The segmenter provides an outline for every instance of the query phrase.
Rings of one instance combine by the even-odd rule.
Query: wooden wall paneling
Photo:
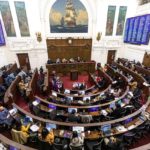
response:
[[[47,39],[47,45],[48,57],[52,59],[54,61],[58,58],[62,59],[63,58],[69,59],[72,58],[77,58],[79,56],[85,60],[86,61],[90,61],[91,59],[91,53],[92,43],[92,39],[72,39],[72,43],[70,44],[68,43],[68,39]]]
[[[143,65],[147,67],[150,67],[150,54],[149,54],[146,52],[145,52],[143,60]]]

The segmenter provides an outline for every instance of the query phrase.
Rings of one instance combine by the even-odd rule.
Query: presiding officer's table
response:
[[[46,68],[48,69],[48,73],[51,74],[53,70],[54,72],[54,69],[57,73],[61,73],[65,74],[71,72],[69,71],[73,69],[78,70],[79,74],[80,73],[84,71],[88,71],[86,72],[94,73],[95,71],[95,67],[96,63],[95,61],[91,61],[89,62],[83,62],[67,63],[61,63],[55,64],[57,63],[50,64],[46,64]]]

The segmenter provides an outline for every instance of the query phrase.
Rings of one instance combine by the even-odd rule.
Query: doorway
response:
[[[17,55],[20,67],[21,68],[27,68],[27,70],[30,70],[31,69],[29,60],[28,53],[21,53],[17,54]]]
[[[108,50],[107,60],[107,64],[111,64],[115,59],[116,50]]]

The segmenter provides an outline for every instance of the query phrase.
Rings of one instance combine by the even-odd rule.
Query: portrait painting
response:
[[[126,16],[127,8],[126,6],[120,6],[119,13],[118,21],[117,26],[116,35],[122,35],[123,33],[124,25]]]
[[[15,3],[15,7],[18,20],[20,30],[21,36],[30,36],[28,22],[26,12],[25,3],[23,2],[13,2]]]
[[[113,33],[114,20],[115,18],[116,6],[109,6],[108,8],[107,17],[106,30],[106,35],[112,35]]]
[[[5,29],[6,32],[8,37],[15,37],[16,35],[16,34],[13,21],[12,16],[10,9],[10,7],[8,1],[0,1],[0,9],[2,17],[4,23]]]
[[[57,0],[53,5],[50,11],[49,19],[50,25],[50,32],[53,33],[87,33],[88,31],[88,14],[85,7],[84,6],[80,1],[81,0]]]

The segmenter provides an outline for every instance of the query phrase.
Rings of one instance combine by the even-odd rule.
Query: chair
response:
[[[73,150],[84,150],[84,146],[82,145],[78,146],[74,146],[70,145],[70,149]]]
[[[132,144],[135,139],[135,137],[136,133],[134,132],[128,132],[123,135],[124,136],[124,140],[128,146]]]
[[[98,143],[92,146],[94,147],[91,149],[96,150],[102,150],[102,144],[104,140],[102,138],[101,141]]]
[[[52,145],[51,145],[47,142],[40,139],[38,141],[38,150],[51,150],[52,149]]]
[[[68,148],[67,143],[66,145],[55,143],[53,145],[53,150],[67,150]]]

